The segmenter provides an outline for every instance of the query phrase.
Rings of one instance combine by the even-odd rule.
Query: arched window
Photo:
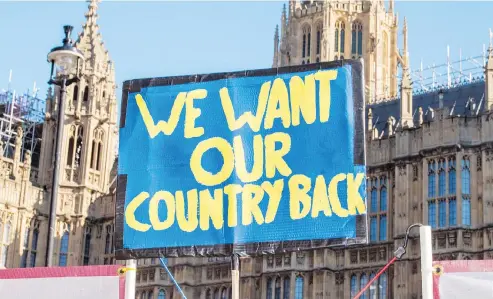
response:
[[[221,292],[221,299],[227,299],[227,289],[224,287]]]
[[[71,126],[69,130],[69,139],[67,157],[67,165],[77,167],[80,165],[80,161],[82,154],[83,137],[84,131],[82,124],[77,124]]]
[[[165,291],[161,289],[158,294],[158,299],[166,299],[166,293]]]
[[[207,289],[206,294],[206,299],[212,299],[211,296],[211,290],[209,289]]]
[[[438,183],[439,187],[439,191],[438,193],[439,197],[441,197],[445,196],[446,183],[445,182],[446,177],[445,174],[445,162],[442,158],[439,162],[438,177],[439,182]]]
[[[352,36],[351,51],[353,58],[359,57],[362,56],[362,33],[363,27],[361,23],[362,22],[356,21],[352,23]]]
[[[86,84],[84,91],[83,97],[83,101],[86,102],[88,101],[89,93],[89,88]]]
[[[68,166],[72,166],[73,161],[74,143],[74,138],[72,135],[69,139],[68,147],[67,164]]]
[[[232,299],[232,287],[229,287],[228,293],[229,295],[228,294],[228,299]]]
[[[275,299],[281,299],[281,278],[279,277],[277,277],[275,281],[275,287],[274,294]]]
[[[471,226],[471,200],[470,195],[471,191],[470,182],[470,162],[469,157],[465,156],[461,162],[461,174],[462,206],[462,224],[465,226]]]
[[[33,230],[31,244],[30,264],[31,267],[35,267],[36,265],[37,247],[38,241],[39,231],[37,228]]]
[[[105,254],[110,254],[111,252],[111,225],[107,225],[106,228],[105,245]]]
[[[22,268],[26,268],[27,266],[27,260],[29,248],[28,249],[29,241],[30,228],[26,227],[24,231],[23,242],[23,253],[21,259],[21,263],[20,267]]]
[[[214,299],[219,299],[219,289],[216,288],[214,292]]]
[[[371,192],[371,208],[370,212],[375,213],[377,212],[378,201],[377,200],[377,189],[374,187],[372,187]]]
[[[378,283],[376,280],[375,283],[374,281],[370,287],[370,298],[368,299],[376,299],[377,291],[377,287],[378,287],[377,283]],[[370,281],[375,277],[375,273],[371,273],[370,276]]]
[[[78,99],[78,95],[79,91],[78,85],[76,85],[74,86],[73,95],[73,102],[76,103]]]
[[[379,295],[379,299],[387,299],[387,275],[388,274],[384,273],[379,277],[378,282],[379,286],[378,287]]]
[[[142,292],[141,297],[141,299],[146,299],[146,292],[144,292],[146,291]]]
[[[102,155],[103,145],[104,132],[102,128],[99,127],[94,130],[94,138],[92,142],[91,158],[90,163],[90,168],[94,169],[99,171],[101,168],[101,160]]]
[[[86,231],[84,247],[84,254],[83,261],[83,265],[89,265],[90,254],[91,236],[91,229],[87,227]]]
[[[308,57],[309,58],[310,57],[311,47],[311,27],[308,25],[304,25],[302,30],[303,36],[302,42],[303,40],[302,49],[302,58]]]
[[[387,190],[386,186],[382,186],[380,192],[380,212],[382,212],[387,211]]]
[[[320,55],[321,49],[321,41],[322,29],[322,25],[320,24],[318,24],[316,28],[316,55]]]
[[[360,278],[360,290],[362,290],[366,285],[368,283],[366,274],[362,274]],[[362,299],[366,299],[367,297],[367,292],[366,292],[362,294],[360,298]]]
[[[148,294],[148,299],[153,299],[153,291],[149,291]]]
[[[356,275],[352,275],[350,281],[350,295],[352,299],[357,293],[357,279]]]
[[[266,299],[272,299],[272,280],[273,279],[269,278],[267,280],[266,289],[267,287],[266,292]]]
[[[295,285],[295,299],[303,299],[304,289],[304,280],[302,276],[300,275],[299,274],[296,278]]]
[[[435,196],[436,188],[435,184],[436,180],[435,174],[436,176],[436,162],[433,160],[431,160],[428,165],[428,198],[434,198]]]
[[[451,195],[455,195],[456,193],[456,164],[455,157],[451,157],[448,162],[449,164],[448,168],[449,174],[449,190],[448,194]]]
[[[336,22],[335,31],[335,48],[336,56],[341,56],[343,60],[343,57],[345,49],[345,24],[343,20],[339,20]]]
[[[289,299],[290,291],[290,278],[291,277],[287,276],[284,278],[283,285],[283,299]]]
[[[63,233],[60,244],[59,264],[59,266],[67,266],[68,249],[69,245],[69,232],[68,230]]]

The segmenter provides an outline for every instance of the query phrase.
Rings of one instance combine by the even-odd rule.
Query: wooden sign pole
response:
[[[239,257],[237,254],[233,254],[232,257],[231,263],[232,281],[232,299],[238,299],[240,298],[239,294],[240,288],[239,289],[240,264]]]

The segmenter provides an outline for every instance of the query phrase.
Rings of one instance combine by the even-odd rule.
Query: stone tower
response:
[[[274,40],[274,60],[273,67],[285,66],[353,58],[363,58],[365,77],[367,102],[371,103],[397,97],[398,91],[397,66],[405,62],[398,49],[398,17],[394,12],[394,0],[390,0],[386,9],[384,1],[371,0],[347,1],[308,1],[290,0],[288,9],[284,7],[281,18],[281,37],[276,33]]]
[[[105,48],[96,23],[97,17],[97,0],[91,0],[83,29],[76,41],[76,46],[86,58],[81,70],[82,75],[80,81],[69,86],[67,90],[61,161],[60,189],[57,204],[57,226],[55,250],[54,264],[65,264],[61,255],[66,255],[66,265],[87,265],[90,246],[91,225],[87,221],[91,204],[100,197],[108,194],[113,179],[110,175],[115,161],[115,145],[117,141],[117,131],[116,122],[117,114],[114,67]],[[49,196],[53,165],[54,154],[53,152],[56,127],[56,109],[60,92],[57,86],[53,93],[48,92],[46,122],[44,127],[40,169],[47,169],[39,177],[40,184],[45,185]]]

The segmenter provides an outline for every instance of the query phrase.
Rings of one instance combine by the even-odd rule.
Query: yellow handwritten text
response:
[[[317,117],[316,82],[319,82],[318,95],[319,122],[323,123],[327,122],[330,116],[331,96],[330,81],[337,79],[337,70],[324,70],[308,75],[303,79],[299,76],[290,77],[288,84],[280,78],[265,82],[261,85],[257,101],[256,113],[249,111],[245,112],[236,118],[232,100],[226,87],[220,89],[219,93],[221,104],[229,130],[233,132],[242,128],[247,124],[253,132],[258,132],[263,125],[264,130],[272,129],[275,121],[279,118],[284,128],[300,125],[302,118],[306,124],[313,124]],[[207,98],[207,89],[198,89],[188,92],[180,92],[176,97],[168,120],[159,120],[156,124],[141,93],[134,97],[146,128],[152,140],[161,132],[166,135],[172,135],[176,128],[183,110],[185,114],[184,134],[185,138],[192,138],[201,137],[205,131],[203,127],[196,127],[195,121],[201,114],[201,109],[194,106],[194,101]]]
[[[253,155],[252,159],[246,159],[241,135],[234,137],[232,146],[227,140],[220,137],[211,138],[200,142],[193,151],[190,161],[190,167],[196,181],[205,186],[213,186],[218,185],[226,181],[232,174],[235,169],[238,177],[243,183],[247,183],[256,181],[262,177],[264,173],[264,164],[267,178],[273,178],[277,172],[284,176],[289,176],[292,171],[284,159],[284,157],[289,151],[291,147],[291,138],[287,133],[277,132],[266,136],[256,135],[253,138]],[[221,169],[217,173],[212,173],[204,169],[202,165],[202,158],[206,152],[213,149],[219,151],[223,160]],[[247,170],[245,162],[247,160],[253,161],[253,166],[251,171]],[[281,148],[276,149],[277,145]]]
[[[359,191],[365,175],[364,173],[340,173],[331,178],[328,184],[323,176],[319,175],[313,184],[311,179],[305,175],[297,174],[290,177],[286,186],[284,178],[271,182],[265,181],[260,184],[229,184],[223,188],[198,190],[194,189],[186,192],[178,191],[173,194],[167,191],[158,191],[151,198],[148,192],[142,192],[131,200],[125,211],[125,220],[129,227],[137,231],[145,232],[151,229],[158,231],[165,230],[176,224],[184,232],[192,232],[198,229],[205,231],[212,229],[220,230],[226,226],[235,228],[240,222],[244,227],[253,224],[261,225],[270,223],[275,220],[279,207],[285,199],[288,203],[291,220],[299,220],[309,217],[316,218],[321,216],[346,218],[351,215],[366,213],[365,203]],[[149,201],[147,221],[137,220],[136,213],[145,201]],[[338,193],[338,184],[346,181],[347,202],[344,209]],[[281,196],[287,186],[287,196]]]

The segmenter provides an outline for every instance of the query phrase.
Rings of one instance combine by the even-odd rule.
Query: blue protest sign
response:
[[[364,136],[364,107],[362,69],[360,60],[304,66],[230,73],[134,80],[124,82],[119,142],[116,247],[120,259],[134,256],[226,255],[235,252],[254,254],[279,250],[293,250],[305,247],[338,245],[342,242],[366,242],[366,178]]]

